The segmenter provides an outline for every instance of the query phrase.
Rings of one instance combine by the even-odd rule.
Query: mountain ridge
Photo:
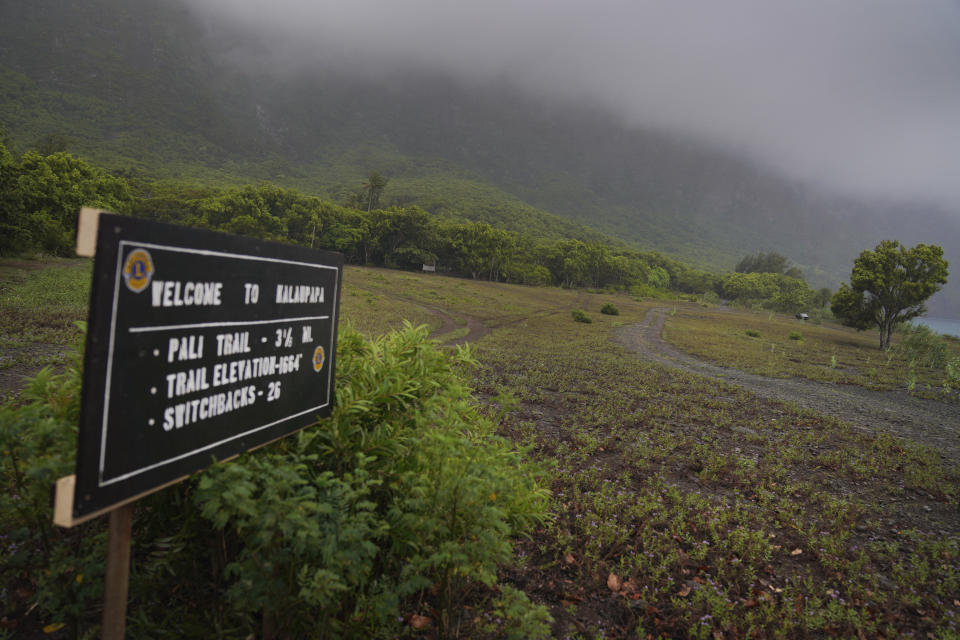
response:
[[[397,74],[375,79],[324,69],[290,69],[275,75],[261,45],[228,26],[201,21],[179,3],[145,2],[131,7],[114,0],[96,0],[78,5],[61,0],[40,0],[29,5],[4,3],[0,13],[0,121],[21,148],[55,132],[75,138],[75,151],[105,166],[171,180],[229,184],[267,180],[342,201],[374,168],[391,179],[385,202],[418,204],[438,215],[509,223],[512,211],[535,212],[548,228],[551,213],[643,250],[656,250],[703,268],[730,270],[740,256],[760,250],[782,252],[803,268],[811,284],[833,286],[847,277],[854,256],[885,238],[943,244],[949,258],[959,255],[960,226],[941,211],[899,203],[876,203],[816,190],[719,149],[661,132],[630,129],[600,111],[530,98],[506,84],[469,84],[426,74]],[[936,314],[960,315],[960,296],[952,289],[933,299]]]

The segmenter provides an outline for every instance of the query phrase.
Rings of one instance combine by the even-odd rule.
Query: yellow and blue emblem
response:
[[[325,352],[322,346],[318,346],[314,351],[312,360],[314,369],[317,373],[322,370],[325,360]]]
[[[135,293],[142,292],[150,283],[154,270],[152,259],[148,251],[144,249],[134,249],[127,257],[123,269],[122,274],[128,289]]]

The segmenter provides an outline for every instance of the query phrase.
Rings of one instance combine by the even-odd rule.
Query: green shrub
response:
[[[592,319],[582,310],[578,309],[574,309],[571,313],[573,320],[577,322],[584,323],[592,323]]]
[[[940,369],[946,366],[948,357],[946,341],[941,336],[925,325],[906,324],[902,329],[902,339],[897,347],[905,359],[912,364]]]
[[[801,332],[791,332],[788,336],[790,340],[798,341],[802,341],[804,338]]]
[[[615,316],[620,314],[619,309],[612,303],[609,302],[604,304],[601,308],[601,313],[607,315],[611,315]]]
[[[960,358],[953,358],[945,364],[945,371],[946,385],[955,388],[960,388]]]
[[[752,329],[747,329],[745,332],[746,335],[750,337],[760,337],[760,332],[756,330]]]
[[[135,512],[128,626],[130,637],[153,636],[158,628],[170,637],[203,637],[216,627],[229,637],[245,637],[271,627],[281,637],[316,637],[321,624],[323,637],[392,637],[403,635],[399,620],[410,612],[430,615],[440,635],[449,635],[468,603],[474,612],[494,612],[508,622],[501,632],[509,637],[547,637],[548,611],[498,581],[497,568],[512,559],[512,538],[547,519],[547,492],[540,484],[538,474],[508,442],[494,434],[496,426],[479,407],[465,381],[464,370],[474,365],[468,349],[447,354],[429,340],[426,328],[407,328],[371,341],[347,327],[341,328],[338,347],[336,404],[331,418],[266,448],[213,467],[187,481],[139,501]],[[0,438],[3,491],[0,495],[0,523],[5,536],[0,558],[3,589],[28,576],[38,604],[31,613],[38,625],[65,624],[72,637],[97,634],[102,584],[106,518],[100,518],[65,532],[50,525],[49,488],[53,479],[70,472],[73,464],[80,378],[77,360],[63,376],[45,370],[32,383],[21,403],[0,406]]]

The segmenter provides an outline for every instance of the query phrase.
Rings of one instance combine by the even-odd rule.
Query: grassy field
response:
[[[64,363],[65,349],[74,343],[80,333],[75,323],[85,319],[88,307],[90,268],[90,260],[18,260],[0,259],[0,398],[21,387],[23,377],[33,373],[43,366]]]
[[[482,283],[384,271],[350,270],[346,279],[355,295],[364,294],[372,320],[402,313],[409,301],[480,319],[491,332],[476,344],[483,367],[475,384],[493,411],[503,416],[503,432],[532,453],[552,473],[555,522],[519,544],[516,565],[503,570],[535,599],[551,605],[557,637],[643,637],[651,635],[702,637],[830,636],[891,637],[912,633],[952,637],[958,602],[958,470],[942,468],[936,453],[887,435],[867,436],[843,423],[786,405],[760,400],[736,388],[638,361],[609,340],[616,325],[639,322],[654,303],[638,303],[623,297]],[[871,336],[836,327],[819,327],[769,315],[700,312],[690,305],[670,319],[667,337],[693,352],[699,343],[702,355],[775,376],[799,375],[876,386],[900,384],[903,364],[878,351]],[[593,323],[573,323],[570,311],[585,308]],[[620,316],[603,316],[598,310],[608,300],[620,308]],[[760,338],[744,335],[748,327],[760,333]],[[764,345],[753,354],[743,346]]]
[[[910,362],[907,356],[896,348],[901,338],[895,333],[892,350],[885,352],[878,350],[878,331],[859,332],[834,324],[817,324],[801,321],[781,314],[713,307],[709,308],[686,308],[672,315],[668,320],[664,337],[678,348],[712,362],[767,376],[784,378],[796,376],[827,382],[858,385],[871,388],[888,389],[913,383],[925,388],[942,386],[944,381],[943,369]],[[947,351],[952,357],[960,357],[960,340],[945,340]]]
[[[955,638],[960,602],[960,471],[943,466],[937,453],[885,434],[870,435],[822,415],[758,398],[738,388],[641,361],[610,339],[615,327],[640,321],[656,303],[578,291],[522,287],[376,269],[347,268],[344,282],[343,319],[371,335],[401,326],[404,320],[430,325],[446,341],[470,334],[480,366],[474,384],[489,413],[501,419],[501,431],[543,467],[550,479],[552,522],[517,541],[514,561],[502,567],[502,577],[551,609],[554,636],[562,638],[921,637]],[[875,348],[871,337],[841,328],[802,325],[781,317],[700,310],[690,305],[669,318],[667,337],[682,348],[718,361],[775,376],[797,375],[878,386],[897,384],[896,364]],[[5,329],[4,339],[20,345],[38,334],[44,341],[69,338],[69,321],[80,319],[84,268],[67,267],[45,277],[17,269],[4,276],[3,303],[25,315],[23,330]],[[62,303],[57,325],[34,333],[32,322]],[[49,307],[19,293],[39,287],[52,297]],[[584,309],[592,323],[573,322],[571,310]],[[621,315],[600,314],[603,303],[616,304]]]

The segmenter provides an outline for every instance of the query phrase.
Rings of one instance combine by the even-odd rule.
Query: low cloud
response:
[[[437,72],[469,82],[507,82],[544,99],[578,102],[607,109],[628,125],[685,134],[745,154],[792,177],[870,197],[921,200],[960,212],[960,4],[947,0],[802,0],[654,1],[488,0],[482,3],[461,3],[448,0],[336,0],[183,0],[213,21],[230,21],[257,32],[278,59],[305,67],[322,65],[361,75],[410,70]]]

